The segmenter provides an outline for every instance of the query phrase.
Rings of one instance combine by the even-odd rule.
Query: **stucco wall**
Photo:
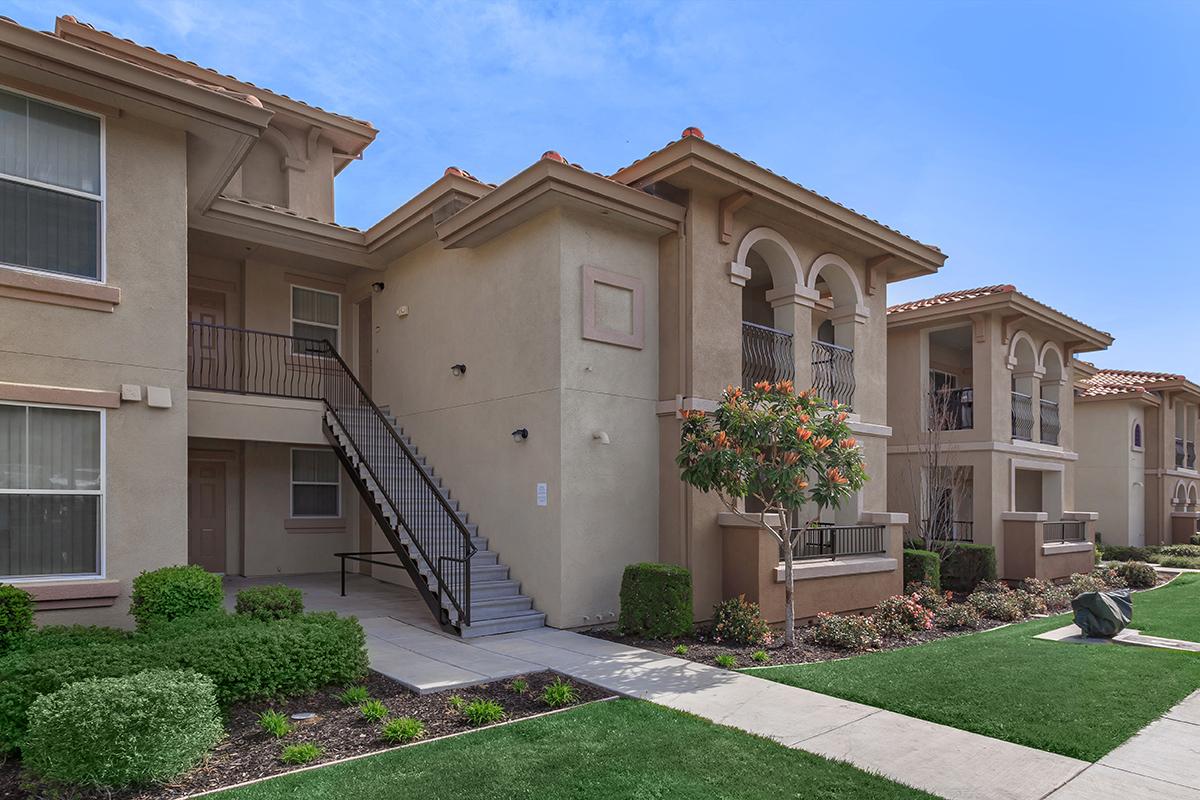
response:
[[[129,581],[143,570],[186,561],[186,453],[187,417],[184,378],[185,354],[186,218],[185,134],[128,116],[107,118],[107,200],[106,217],[107,285],[121,289],[121,302],[109,313],[0,297],[0,381],[115,391],[124,383],[168,387],[174,404],[168,409],[151,409],[143,402],[130,402],[107,412],[107,494],[105,517],[107,576],[120,582],[121,595],[113,607],[40,613],[39,621],[126,624]]]
[[[1104,543],[1139,546],[1145,544],[1144,514],[1136,513],[1144,509],[1144,494],[1139,505],[1135,496],[1145,491],[1145,451],[1133,450],[1131,430],[1135,421],[1143,424],[1143,444],[1146,438],[1142,407],[1127,401],[1111,401],[1079,403],[1076,409],[1077,445],[1080,459],[1077,465],[1077,501],[1082,507],[1100,513],[1096,530]]]

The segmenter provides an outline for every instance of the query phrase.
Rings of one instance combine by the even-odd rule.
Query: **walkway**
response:
[[[286,583],[304,589],[306,608],[357,614],[366,632],[372,668],[421,693],[439,691],[550,669],[611,691],[690,713],[826,757],[837,759],[951,800],[1200,800],[1200,691],[1096,764],[1092,764],[762,679],[579,634],[550,628],[465,640],[441,632],[415,592],[355,575],[348,576],[348,598],[339,597],[336,576],[287,576]],[[272,579],[226,579],[231,604],[235,589]]]

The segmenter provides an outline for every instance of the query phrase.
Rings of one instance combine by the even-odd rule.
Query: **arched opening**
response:
[[[1011,381],[1012,433],[1013,438],[1025,441],[1032,441],[1034,437],[1035,420],[1033,406],[1033,397],[1038,394],[1037,385],[1038,371],[1036,354],[1032,339],[1025,334],[1018,334],[1014,339],[1011,359],[1013,372]]]
[[[853,271],[845,260],[832,253],[818,257],[810,269],[808,286],[819,296],[812,317],[812,361],[813,387],[817,394],[827,400],[849,406],[853,405],[855,388],[854,355],[858,326],[865,316],[861,289]]]
[[[1039,389],[1039,396],[1040,441],[1045,444],[1056,445],[1060,444],[1061,423],[1060,408],[1062,386],[1065,384],[1065,371],[1061,356],[1056,348],[1048,347],[1043,352],[1043,374]]]
[[[1143,439],[1143,434],[1141,422],[1134,422],[1132,429],[1131,440],[1131,448],[1138,451],[1144,450]]]
[[[1180,480],[1175,487],[1172,498],[1172,505],[1175,510],[1179,511],[1183,510],[1187,503],[1187,492],[1185,484]]]
[[[794,252],[784,238],[770,229],[760,228],[748,233],[739,249],[738,259],[734,264],[742,283],[742,384],[748,386],[760,381],[776,382],[795,379],[794,316],[787,304],[775,302],[779,295],[794,290],[800,279]]]
[[[1195,483],[1188,483],[1185,502],[1188,510],[1195,510],[1197,503],[1197,487]]]

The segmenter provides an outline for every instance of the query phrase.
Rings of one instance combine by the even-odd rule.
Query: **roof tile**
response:
[[[1016,293],[1016,287],[1011,284],[1002,284],[954,291],[941,294],[928,298],[903,303],[888,307],[887,314],[901,313],[935,307],[977,298],[995,295]]]
[[[1080,382],[1079,396],[1084,397],[1097,397],[1135,393],[1140,394],[1148,394],[1158,388],[1154,385],[1167,382],[1187,381],[1186,375],[1167,373],[1105,369],[1097,372],[1093,377]]]

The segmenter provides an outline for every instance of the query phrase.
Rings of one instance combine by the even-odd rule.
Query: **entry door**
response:
[[[237,389],[229,383],[234,376],[223,361],[227,361],[230,357],[234,343],[222,329],[193,326],[189,326],[189,385],[201,388],[224,389]],[[219,292],[199,290],[190,290],[188,298],[189,321],[221,326],[225,325],[225,295]]]
[[[188,564],[196,564],[211,572],[222,573],[226,572],[226,514],[225,491],[226,464],[218,461],[189,461],[188,520]]]

